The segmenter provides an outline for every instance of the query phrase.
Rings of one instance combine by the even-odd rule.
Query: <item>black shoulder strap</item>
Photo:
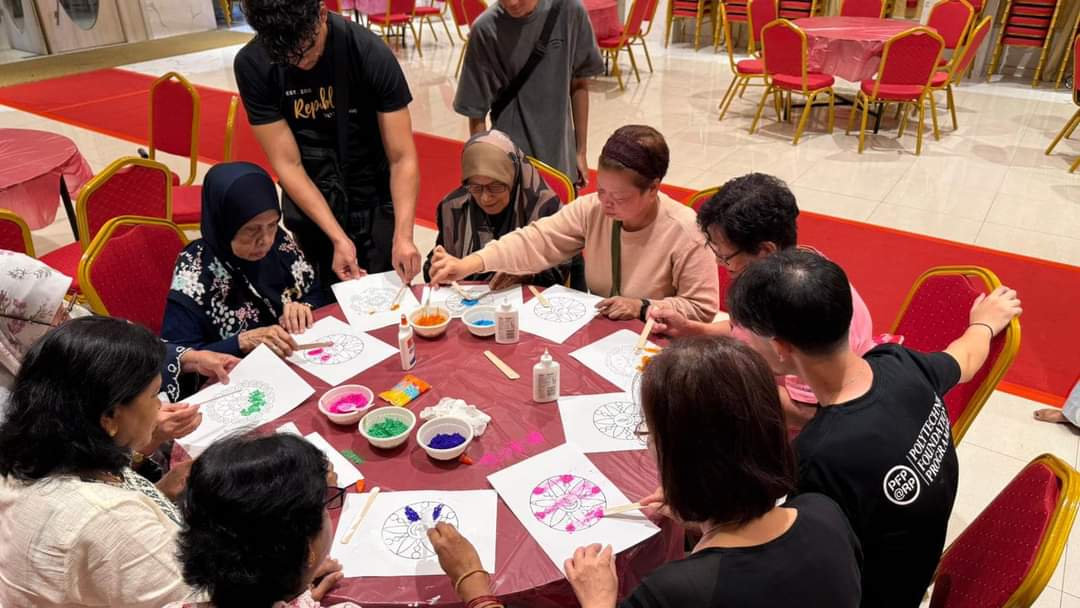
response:
[[[516,97],[538,64],[545,56],[552,31],[561,11],[563,0],[553,0],[551,8],[548,13],[540,36],[525,64],[509,83],[506,87],[499,91],[494,100],[490,112],[493,126],[505,109]]]

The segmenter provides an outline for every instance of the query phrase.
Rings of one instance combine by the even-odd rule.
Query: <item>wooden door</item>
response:
[[[43,30],[53,53],[83,49],[125,42],[125,37],[115,0],[36,0]]]
[[[24,51],[43,55],[48,53],[44,36],[37,18],[34,0],[0,0],[0,14],[3,18],[3,24],[12,48]]]

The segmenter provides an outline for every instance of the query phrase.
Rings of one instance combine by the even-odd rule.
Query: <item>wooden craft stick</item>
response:
[[[538,299],[542,306],[547,307],[552,306],[545,296],[533,285],[529,285],[528,287],[532,294]]]
[[[321,342],[317,342],[302,344],[298,344],[295,350],[306,350],[318,348],[324,348],[333,346],[333,341],[323,341]]]
[[[371,489],[366,502],[363,508],[356,518],[348,531],[340,542],[343,544],[348,544],[359,527],[372,505],[376,497],[380,493],[380,488],[376,486]]]
[[[624,505],[609,508],[604,510],[603,516],[607,516],[625,513],[641,509],[642,505],[638,503],[632,503]]]
[[[196,404],[191,404],[197,406],[201,406],[235,394],[242,392],[244,389],[241,388],[223,393]]]
[[[394,298],[391,303],[390,307],[390,311],[398,310],[400,300],[404,292],[408,288],[408,284],[403,284],[396,293]]]
[[[655,320],[653,317],[649,317],[646,322],[637,342],[635,348],[635,353],[639,352],[645,348],[649,336],[654,326]]]
[[[493,353],[486,349],[483,354],[493,364],[508,378],[512,380],[516,380],[520,378],[520,375]]]
[[[429,313],[428,308],[430,304],[430,300],[432,296],[434,289],[431,285],[425,287],[424,299],[422,315],[428,315]]]
[[[463,289],[461,285],[457,281],[452,281],[451,284],[452,289],[463,299],[473,299],[471,295]]]

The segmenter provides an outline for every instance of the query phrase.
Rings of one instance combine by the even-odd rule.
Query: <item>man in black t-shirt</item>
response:
[[[1015,291],[1002,287],[972,304],[969,328],[941,353],[921,353],[896,345],[881,345],[860,357],[850,349],[847,334],[852,314],[851,288],[843,270],[820,255],[791,248],[748,266],[727,292],[733,322],[751,331],[751,345],[765,356],[777,374],[797,374],[809,384],[822,407],[794,441],[799,463],[799,492],[820,492],[833,498],[846,513],[863,546],[862,606],[866,608],[917,608],[939,561],[957,488],[958,468],[949,419],[941,397],[957,383],[969,381],[987,359],[991,338],[1004,329],[1021,310]]]
[[[334,281],[355,278],[363,271],[380,272],[394,269],[406,282],[419,272],[421,261],[412,237],[420,174],[408,107],[412,97],[399,63],[384,42],[368,30],[328,12],[322,0],[244,0],[244,13],[258,35],[240,50],[234,61],[235,78],[252,127],[282,185],[284,225],[293,233],[326,289]],[[343,121],[334,112],[344,98],[349,108]]]

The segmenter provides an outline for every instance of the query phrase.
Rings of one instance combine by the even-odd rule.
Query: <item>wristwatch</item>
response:
[[[638,319],[643,322],[645,322],[647,317],[647,313],[651,303],[648,299],[641,299],[642,305],[639,314]]]

